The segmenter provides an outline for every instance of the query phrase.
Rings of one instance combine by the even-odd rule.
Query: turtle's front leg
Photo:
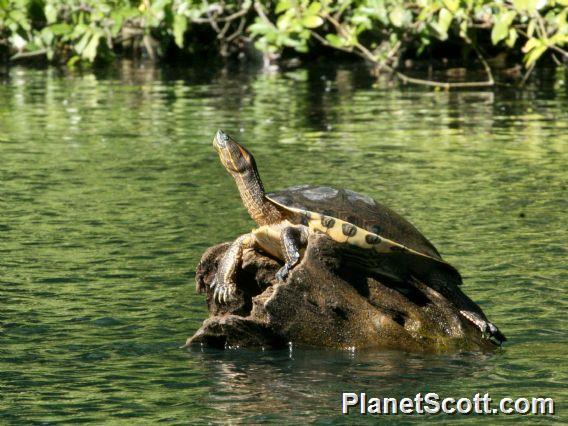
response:
[[[254,248],[255,244],[255,236],[251,233],[238,237],[229,247],[225,253],[218,267],[213,281],[209,287],[214,290],[213,299],[219,302],[225,302],[230,299],[234,295],[237,288],[236,283],[236,275],[242,264],[242,257],[244,249],[250,248]]]
[[[280,234],[280,239],[281,249],[285,260],[285,264],[276,274],[276,278],[280,281],[285,281],[291,269],[295,267],[299,262],[301,258],[300,251],[307,246],[309,232],[307,227],[302,225],[290,226],[283,228]]]

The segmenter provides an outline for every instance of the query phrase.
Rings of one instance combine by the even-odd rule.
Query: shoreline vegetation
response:
[[[333,55],[338,61],[358,59],[366,62],[372,75],[379,79],[397,79],[404,83],[448,89],[490,87],[500,84],[523,86],[537,68],[568,69],[568,0],[349,0],[327,1],[291,0],[267,1],[237,0],[229,1],[161,0],[0,0],[0,61],[4,63],[50,64],[72,68],[105,65],[119,58],[145,58],[162,63],[210,59],[216,61],[240,60],[261,62],[268,69],[286,68]],[[447,80],[415,78],[417,69],[447,69]]]

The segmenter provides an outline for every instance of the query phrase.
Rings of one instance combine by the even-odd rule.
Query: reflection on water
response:
[[[489,392],[493,396],[553,396],[559,402],[566,398],[566,246],[568,107],[565,85],[495,92],[438,92],[413,88],[379,90],[357,69],[314,68],[276,75],[234,71],[132,68],[125,62],[122,69],[72,76],[45,71],[15,69],[0,86],[0,340],[0,419],[27,423],[111,420],[257,422],[262,420],[340,422],[340,395],[344,390],[398,398],[426,391],[457,397]],[[217,161],[209,143],[218,126],[228,130],[254,152],[268,191],[302,183],[341,186],[370,195],[410,218],[463,273],[465,290],[511,340],[496,354],[417,355],[394,352],[278,351],[182,351],[178,348],[207,315],[203,298],[194,293],[194,268],[206,246],[232,239],[252,226],[231,181]],[[393,422],[440,421],[440,417],[388,419]],[[509,416],[509,423],[525,420]]]
[[[367,392],[371,395],[396,397],[413,396],[418,392],[440,391],[431,381],[472,380],[488,371],[488,355],[478,354],[463,354],[441,357],[436,357],[393,352],[364,352],[360,353],[327,351],[303,350],[268,352],[238,351],[220,352],[205,349],[201,354],[195,348],[189,355],[198,360],[199,368],[206,370],[212,379],[209,399],[216,410],[233,413],[232,420],[278,420],[284,412],[297,421],[331,418],[341,413],[341,392]],[[196,368],[193,362],[190,368]]]

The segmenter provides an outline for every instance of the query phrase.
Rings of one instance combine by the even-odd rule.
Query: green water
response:
[[[13,69],[0,88],[0,423],[178,423],[304,422],[338,423],[363,419],[339,417],[341,391],[365,391],[376,396],[400,397],[428,391],[458,398],[488,391],[492,398],[545,396],[556,398],[556,417],[461,417],[468,422],[562,421],[562,408],[568,394],[566,269],[568,158],[568,95],[562,82],[553,88],[452,93],[407,88],[374,89],[358,70],[313,69],[279,75],[206,70],[199,72],[124,67],[103,73],[68,76],[52,71]],[[273,190],[301,183],[328,184],[366,193],[409,217],[464,274],[464,289],[510,339],[504,349],[494,354],[419,355],[393,352],[194,350],[188,352],[178,349],[207,316],[203,297],[194,293],[194,269],[205,247],[234,238],[253,226],[210,144],[216,128],[225,128],[254,152],[267,189]],[[452,416],[382,418],[391,422],[451,421]]]

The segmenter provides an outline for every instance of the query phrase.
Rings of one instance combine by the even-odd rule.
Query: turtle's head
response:
[[[257,174],[256,164],[254,158],[250,152],[222,130],[218,130],[213,140],[213,145],[219,154],[220,160],[223,165],[232,176],[250,174],[253,176]]]
[[[256,164],[254,158],[251,153],[232,138],[221,130],[218,130],[213,140],[213,145],[219,155],[220,161],[229,173],[233,176],[244,204],[254,221],[261,226],[278,222],[282,220],[282,215],[270,200],[265,196],[265,192],[259,176]]]

